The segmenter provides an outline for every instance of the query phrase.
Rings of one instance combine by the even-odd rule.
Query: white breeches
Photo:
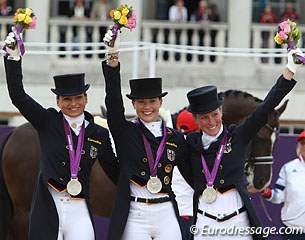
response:
[[[180,240],[182,239],[181,232],[172,202],[167,202],[155,204],[149,204],[131,201],[129,214],[125,229],[121,239],[124,240],[167,240],[171,239]]]
[[[58,236],[57,240],[94,240],[95,238],[94,232],[92,224],[87,206],[85,200],[76,200],[72,199],[68,193],[64,192],[60,193],[49,187],[49,190],[54,200],[56,206],[59,219],[59,227]]]

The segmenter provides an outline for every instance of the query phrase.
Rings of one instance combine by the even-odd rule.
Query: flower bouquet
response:
[[[24,52],[24,46],[23,41],[21,37],[21,33],[26,29],[35,29],[37,21],[37,17],[36,16],[30,8],[21,8],[17,9],[14,15],[14,21],[15,25],[12,29],[14,34],[15,39],[16,37],[16,43],[12,44],[6,46],[12,49],[15,49],[17,43],[23,56]]]
[[[114,23],[114,25],[110,27],[110,29],[112,33],[112,39],[104,39],[104,43],[108,46],[113,48],[115,40],[116,39],[117,33],[120,29],[124,27],[129,29],[131,30],[135,28],[136,28],[136,14],[134,10],[133,10],[131,6],[129,7],[126,5],[121,5],[116,9],[114,9],[110,11],[110,16],[112,19]]]
[[[287,44],[287,50],[289,51],[296,48],[298,41],[302,36],[302,32],[295,26],[298,25],[294,22],[292,21],[288,20],[281,22],[278,26],[278,31],[275,36],[274,39],[275,42],[280,45]],[[305,59],[301,56],[295,54],[293,55],[294,61],[294,62],[300,64],[305,62]]]

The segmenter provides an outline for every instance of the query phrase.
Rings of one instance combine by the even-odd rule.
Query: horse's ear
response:
[[[107,109],[102,105],[100,106],[101,110],[101,117],[105,118],[106,120],[107,118]]]
[[[276,110],[279,114],[280,115],[284,112],[287,106],[289,100],[288,99],[286,100],[285,101],[282,106],[281,106]]]
[[[224,92],[219,92],[218,94],[218,98],[220,98],[224,97]]]

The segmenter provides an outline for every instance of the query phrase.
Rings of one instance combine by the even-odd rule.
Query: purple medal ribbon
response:
[[[289,43],[288,41],[288,49],[287,47],[288,51],[288,52],[295,48],[295,46],[296,46],[294,41],[290,41]],[[295,54],[294,55],[300,62],[305,63],[305,58],[302,56]]]
[[[163,136],[161,141],[158,147],[156,155],[156,159],[154,161],[152,150],[150,145],[142,130],[141,131],[144,144],[146,153],[147,155],[150,171],[152,177],[155,177],[157,174],[157,166],[160,159],[162,155],[165,148],[167,135],[167,131],[164,123],[163,126]],[[135,123],[139,126],[140,126],[140,124],[139,120]]]
[[[71,130],[67,121],[63,116],[64,127],[67,138],[69,149],[70,163],[71,179],[77,179],[79,165],[80,165],[81,154],[83,146],[84,140],[84,132],[85,126],[84,128],[85,122],[83,122],[78,138],[77,148],[75,154],[72,137]]]
[[[208,187],[212,187],[218,170],[219,165],[221,161],[227,142],[227,132],[225,132],[225,134],[221,141],[221,143],[218,151],[216,157],[213,167],[212,172],[209,171],[206,161],[202,153],[201,154],[201,158],[204,172]]]

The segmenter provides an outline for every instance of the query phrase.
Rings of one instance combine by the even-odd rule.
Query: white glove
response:
[[[304,55],[300,49],[298,48],[294,49],[293,49],[288,52],[287,56],[288,64],[287,62],[286,66],[289,70],[295,74],[297,71],[299,67],[303,65],[302,63],[300,64],[296,64],[294,61],[293,55],[295,55],[293,54],[299,55],[304,57]]]
[[[5,50],[8,54],[8,60],[10,60],[19,61],[20,59],[21,54],[20,51],[18,44],[16,42],[15,36],[13,32],[12,32],[10,32],[7,36],[5,40],[5,45],[6,43]],[[14,49],[13,49],[9,46],[15,46]],[[12,27],[12,29],[14,32],[14,27]]]
[[[107,45],[106,44],[106,48],[108,52],[108,54],[116,53],[119,52],[120,36],[120,30],[118,30],[117,33],[116,38],[114,42],[114,46],[112,47],[111,47]],[[103,39],[103,41],[109,42],[109,41],[113,40],[113,34],[111,30],[108,30],[105,35]]]

